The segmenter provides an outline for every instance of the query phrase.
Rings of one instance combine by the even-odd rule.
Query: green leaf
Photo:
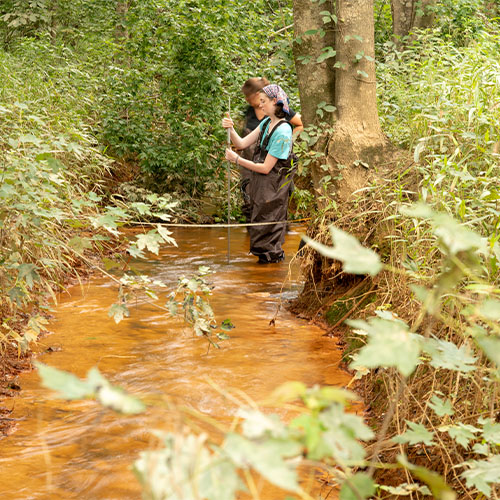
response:
[[[475,438],[475,433],[479,433],[480,430],[470,425],[464,424],[460,422],[456,425],[442,426],[438,429],[442,432],[447,432],[451,438],[452,438],[459,444],[464,448],[468,448],[469,442]]]
[[[130,313],[126,305],[122,304],[115,303],[111,307],[108,312],[108,316],[113,318],[115,322],[117,324],[122,321],[124,317],[129,317]]]
[[[223,447],[224,450],[239,467],[247,468],[249,464],[265,478],[271,483],[286,490],[297,492],[299,489],[295,464],[290,462],[285,461],[285,458],[296,456],[300,454],[302,450],[302,446],[295,442],[288,440],[269,439],[258,443],[255,443],[237,434],[229,433],[226,437]]]
[[[213,453],[210,453],[206,442],[208,437],[205,433],[198,436],[191,434],[185,435],[171,433],[163,435],[164,447],[140,453],[140,457],[134,464],[134,472],[143,486],[143,491],[147,491],[150,498],[161,499],[175,499],[194,500],[200,498],[200,492],[208,500],[235,500],[237,490],[245,490],[234,465],[218,447],[212,446]]]
[[[312,29],[305,31],[304,34],[305,35],[309,36],[317,34],[319,30],[317,29]]]
[[[485,249],[485,240],[476,233],[458,222],[447,214],[443,213],[434,212],[429,206],[422,203],[418,203],[408,207],[401,208],[401,212],[406,215],[411,217],[432,219],[433,231],[436,236],[444,246],[447,252],[451,255],[455,255],[460,252],[465,251],[481,249]]]
[[[304,445],[307,450],[307,457],[312,460],[320,460],[326,456],[330,456],[331,451],[325,444],[322,438],[322,432],[324,429],[321,423],[316,416],[305,413],[292,420],[289,426],[292,429],[301,430],[303,433],[303,441]]]
[[[33,264],[22,264],[18,266],[18,278],[17,276],[18,281],[24,280],[29,289],[32,289],[34,282],[40,282],[40,277],[37,271],[37,266]]]
[[[366,346],[362,347],[350,367],[354,369],[365,367],[369,368],[384,367],[396,367],[403,376],[407,377],[413,372],[419,362],[422,340],[421,336],[410,332],[408,326],[400,320],[389,320],[381,318],[372,318],[367,322],[360,320],[350,320],[346,322],[352,327],[368,333],[368,342]]]
[[[163,240],[162,236],[160,236],[156,230],[152,230],[147,233],[136,236],[136,243],[139,250],[147,249],[148,250],[158,256],[159,250],[159,245]]]
[[[410,421],[406,421],[409,428],[404,433],[393,438],[396,443],[408,443],[409,445],[413,445],[419,443],[423,443],[426,445],[431,446],[435,444],[433,441],[434,433],[429,431],[421,424],[415,423]]]
[[[58,397],[69,400],[84,399],[93,395],[93,387],[87,382],[80,380],[79,378],[72,374],[35,361],[34,363],[37,368],[42,381],[43,386],[59,393]]]
[[[423,467],[414,465],[409,462],[408,461],[405,456],[401,455],[397,459],[400,464],[428,486],[433,496],[437,500],[456,500],[456,493],[447,485],[443,477],[438,474]]]
[[[317,63],[320,63],[329,58],[337,56],[336,55],[336,51],[331,47],[327,47],[322,49],[322,53],[316,58]]]
[[[92,245],[90,239],[86,237],[83,238],[78,236],[75,236],[68,241],[68,246],[80,254],[82,254],[86,248],[87,249],[92,248]]]
[[[331,456],[345,464],[353,463],[358,463],[364,459],[366,453],[359,440],[369,440],[373,439],[374,435],[373,431],[366,425],[361,417],[346,412],[342,405],[335,403],[319,414],[319,420],[324,428],[323,436],[319,448],[322,452],[320,456],[314,458],[320,458],[323,456]]]
[[[488,498],[491,498],[491,489],[490,485],[500,483],[500,455],[496,455],[488,459],[480,461],[476,460],[468,461],[463,464],[470,469],[460,474],[466,481],[467,486],[471,488],[476,488]]]
[[[500,366],[500,338],[495,337],[486,335],[476,335],[475,340],[477,344],[483,351],[490,361],[496,364],[498,369]]]
[[[232,323],[230,319],[227,319],[223,320],[220,326],[221,329],[225,331],[229,331],[235,328],[234,324]]]
[[[348,273],[359,274],[368,274],[374,277],[382,268],[379,257],[375,252],[360,245],[357,239],[345,232],[330,225],[330,230],[334,247],[329,247],[313,240],[306,236],[302,236],[306,243],[323,255],[329,258],[340,260],[343,264],[343,270]]]
[[[438,396],[434,395],[428,404],[429,407],[433,409],[436,414],[441,417],[447,415],[453,415],[454,413],[450,400],[442,401]]]
[[[428,339],[424,345],[424,349],[432,358],[430,364],[435,368],[447,369],[456,371],[460,371],[465,373],[473,371],[477,368],[475,364],[477,358],[471,355],[468,348],[465,344],[459,347],[457,347],[454,343],[444,340]]]
[[[495,299],[486,299],[478,308],[477,313],[485,319],[493,321],[500,321],[500,301]]]
[[[483,436],[484,440],[491,444],[496,445],[494,446],[500,445],[500,423],[496,423],[493,419],[484,419],[480,418],[478,422],[483,425]]]
[[[358,500],[370,498],[375,494],[375,484],[371,477],[364,473],[358,473],[353,476],[346,478],[341,488],[340,495],[340,500]]]
[[[379,485],[379,489],[390,493],[397,496],[411,496],[415,493],[420,493],[423,495],[432,495],[430,491],[427,486],[423,486],[415,483],[411,484],[406,483],[402,483],[395,487],[383,485]]]

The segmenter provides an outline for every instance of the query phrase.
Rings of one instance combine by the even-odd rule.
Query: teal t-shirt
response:
[[[282,123],[274,132],[268,144],[268,153],[274,157],[280,159],[287,159],[289,155],[292,144],[292,127],[286,123]],[[265,131],[261,142],[261,146],[269,131],[270,120],[265,120],[259,124],[261,131],[265,123]]]

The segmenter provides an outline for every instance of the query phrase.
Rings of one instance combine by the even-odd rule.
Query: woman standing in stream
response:
[[[254,77],[246,80],[241,89],[248,104],[244,117],[244,122],[241,135],[242,138],[246,136],[259,126],[263,119],[265,119],[265,115],[260,106],[260,92],[265,86],[269,85],[269,81],[263,77]],[[243,200],[242,211],[246,221],[249,222],[251,217],[251,203],[249,191],[249,185],[251,174],[250,170],[240,167],[241,184],[241,188]],[[284,118],[293,126],[293,137],[297,137],[304,128],[300,115],[290,108]],[[253,156],[255,148],[253,143],[252,145],[240,152],[240,156],[246,159],[253,160]],[[293,190],[293,184],[290,183],[290,196]]]
[[[253,160],[246,159],[230,149],[226,149],[226,159],[251,171],[249,193],[251,202],[250,223],[271,222],[277,223],[258,226],[249,226],[250,242],[250,252],[258,257],[258,262],[263,264],[280,262],[284,260],[283,244],[285,235],[290,184],[295,170],[293,151],[292,126],[285,118],[290,111],[288,96],[280,86],[271,84],[266,86],[259,92],[260,108],[266,116],[257,128],[242,139],[234,130],[234,123],[229,115],[223,119],[222,126],[230,130],[231,141],[237,149],[242,150],[256,143]]]

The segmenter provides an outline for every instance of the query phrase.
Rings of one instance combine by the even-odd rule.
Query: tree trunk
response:
[[[435,15],[433,10],[436,0],[422,0],[417,4],[417,9],[415,15],[414,26],[412,27],[423,29],[431,28],[434,23],[434,17]]]
[[[391,6],[393,25],[393,32],[395,43],[399,44],[401,40],[409,34],[413,26],[415,18],[416,4],[415,0],[391,0]]]
[[[334,58],[329,58],[320,63],[316,62],[325,47],[335,47],[335,26],[332,22],[324,24],[320,12],[334,9],[330,1],[319,6],[319,2],[311,2],[311,0],[293,0],[295,42],[293,46],[294,57],[300,95],[301,111],[303,120],[306,125],[316,124],[323,120],[316,112],[321,101],[331,105],[335,104],[335,74],[333,66]],[[312,30],[317,30],[317,34],[305,35],[305,33]],[[324,36],[321,35],[324,30]]]
[[[337,198],[347,200],[353,192],[366,184],[369,170],[380,158],[384,151],[386,142],[380,126],[377,107],[374,53],[374,9],[373,0],[337,0],[337,10],[338,24],[336,33],[337,69],[335,78],[336,120],[334,132],[328,144],[328,156],[331,178],[336,180],[333,185]]]
[[[333,51],[335,44],[335,25],[332,21],[325,23],[320,12],[333,11],[333,6],[331,1],[321,4],[307,0],[293,0],[294,22],[294,32],[295,38],[293,50],[300,97],[302,119],[307,133],[315,134],[307,127],[316,126],[329,129],[333,122],[333,114],[328,112],[318,113],[318,104],[323,103],[333,106],[335,102],[335,72],[334,68],[335,58],[329,57],[321,62],[317,62],[318,58],[328,46]],[[309,146],[314,160],[310,163],[312,183],[317,193],[317,198],[324,194],[321,190],[321,180],[325,174],[319,167],[324,163],[324,157],[315,155],[316,152],[323,153],[326,147],[328,136],[324,131],[315,143]],[[306,34],[307,31],[314,34]]]
[[[434,19],[433,7],[436,0],[391,0],[391,7],[393,23],[393,32],[395,43],[399,45],[404,37],[408,36],[413,28],[427,29],[433,25]]]

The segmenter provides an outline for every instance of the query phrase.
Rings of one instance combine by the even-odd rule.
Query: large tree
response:
[[[335,107],[335,113],[322,115],[327,125],[333,125],[333,132],[323,144],[330,177],[337,180],[333,185],[335,193],[339,198],[348,199],[351,193],[365,184],[368,172],[384,150],[386,142],[380,126],[377,109],[374,55],[374,27],[373,0],[338,0],[334,3],[324,1],[321,6],[310,0],[294,0],[294,18],[295,34],[301,43],[295,48],[295,53],[301,104],[306,125],[314,124],[317,120],[315,108],[325,102]],[[325,177],[321,161],[311,167],[316,190],[322,190],[317,180]],[[307,54],[313,57],[304,60]]]
[[[411,32],[412,28],[426,28],[431,26],[433,22],[433,7],[435,0],[391,0],[391,7],[393,23],[393,32],[396,42],[398,43]]]

